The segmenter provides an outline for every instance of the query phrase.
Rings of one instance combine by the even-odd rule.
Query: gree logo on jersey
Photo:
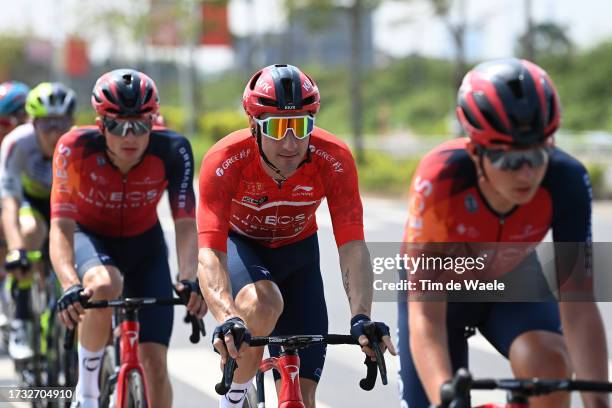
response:
[[[343,167],[341,162],[328,152],[321,149],[317,149],[314,145],[310,145],[309,148],[311,153],[322,158],[331,164],[334,171],[338,173],[343,173],[344,171]]]
[[[220,167],[217,168],[215,172],[218,177],[223,176],[224,172],[233,164],[243,159],[247,158],[250,154],[250,148],[241,151],[240,153],[231,156],[223,161]]]

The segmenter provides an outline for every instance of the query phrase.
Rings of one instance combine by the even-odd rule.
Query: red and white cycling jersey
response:
[[[310,161],[299,168],[296,173],[280,186],[264,170],[256,141],[249,129],[242,129],[227,136],[212,147],[204,158],[200,173],[200,198],[198,216],[199,246],[226,251],[227,234],[230,230],[255,240],[268,247],[278,247],[299,241],[314,233],[317,229],[315,212],[323,199],[327,197],[336,242],[339,247],[350,240],[363,240],[363,210],[359,194],[356,167],[349,148],[335,136],[316,127],[310,138]]]

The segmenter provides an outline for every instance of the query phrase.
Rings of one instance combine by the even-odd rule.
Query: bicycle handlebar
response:
[[[470,390],[488,390],[501,389],[506,390],[523,397],[530,397],[547,394],[559,391],[574,391],[605,392],[612,393],[612,383],[581,380],[559,379],[482,379],[474,380],[465,368],[458,370],[453,379],[442,385],[440,392],[442,402],[440,408],[452,407],[455,408],[466,408],[470,407]]]
[[[282,336],[270,336],[252,337],[242,332],[232,330],[232,335],[235,340],[235,344],[239,345],[245,343],[252,347],[271,345],[280,346],[291,349],[299,349],[308,347],[312,345],[320,345],[324,344],[333,345],[345,344],[354,345],[359,345],[358,341],[350,335],[326,334],[328,335],[304,335]],[[359,383],[361,388],[367,391],[372,390],[375,384],[377,376],[377,372],[380,371],[382,381],[385,386],[387,383],[387,374],[385,360],[378,340],[375,337],[371,345],[375,352],[376,356],[376,361],[372,361],[367,355],[364,362],[367,368],[367,373],[365,378],[361,379]],[[215,387],[216,392],[220,395],[224,395],[229,391],[237,365],[235,359],[229,357],[223,369],[222,379]],[[370,334],[371,329],[365,334]]]
[[[81,306],[86,309],[95,309],[111,307],[112,308],[118,308],[136,310],[140,309],[144,307],[156,306],[185,305],[186,303],[180,298],[165,299],[151,298],[124,298],[126,299],[106,300],[88,301]],[[192,315],[189,315],[189,321],[191,322],[192,332],[189,338],[192,343],[198,343],[201,337],[206,335],[205,327],[202,319],[199,319]],[[74,342],[74,329],[67,329],[65,333],[64,342],[64,348],[68,350],[72,349]]]

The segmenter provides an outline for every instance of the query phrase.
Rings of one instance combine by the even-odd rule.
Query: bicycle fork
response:
[[[126,319],[120,324],[121,330],[120,343],[121,367],[117,381],[117,386],[120,387],[117,394],[117,407],[122,408],[126,406],[128,390],[127,387],[129,373],[133,370],[137,370],[143,379],[144,391],[144,395],[147,396],[146,382],[144,382],[144,371],[138,360],[139,330],[139,324],[137,319],[132,320],[130,314],[136,312],[132,311],[126,311]]]
[[[288,349],[282,351],[279,357],[272,357],[262,361],[256,377],[258,397],[258,408],[265,408],[264,379],[264,372],[274,369],[281,375],[281,388],[278,400],[278,408],[305,408],[302,399],[299,378],[300,360],[297,350]]]

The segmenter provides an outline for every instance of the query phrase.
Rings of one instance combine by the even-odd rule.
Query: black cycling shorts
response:
[[[550,295],[550,301],[532,302],[448,302],[446,322],[450,355],[453,372],[468,365],[468,344],[466,336],[466,328],[477,328],[480,332],[499,353],[508,358],[510,348],[515,339],[524,333],[531,331],[546,331],[561,335],[561,323],[558,305]],[[430,403],[417,373],[409,343],[408,306],[405,295],[398,302],[398,319],[397,348],[400,359],[399,377],[398,382],[401,400],[400,407],[421,408],[428,408]],[[546,286],[537,257],[533,255],[524,260],[515,272],[531,274],[521,278],[525,285],[521,286],[520,290],[528,290],[527,286],[537,289],[537,293],[542,293],[541,288]],[[405,272],[401,271],[399,279],[405,279]]]
[[[298,242],[277,248],[267,248],[250,239],[231,232],[228,237],[227,260],[234,298],[245,285],[262,280],[269,280],[275,282],[279,288],[284,301],[284,309],[271,335],[328,334],[328,319],[320,267],[319,247],[316,233]],[[318,382],[322,373],[326,350],[326,346],[312,346],[308,348],[299,350],[300,363],[300,377],[310,379]],[[269,346],[270,356],[280,355],[280,347]],[[274,372],[275,378],[279,379],[278,373]]]
[[[173,288],[168,261],[168,253],[162,229],[159,223],[151,229],[138,236],[123,238],[100,236],[78,225],[74,238],[75,260],[76,267],[80,280],[93,267],[101,265],[110,265],[115,267],[122,273],[124,281],[123,297],[142,297],[173,298]],[[139,311],[140,333],[139,339],[140,343],[153,342],[168,346],[172,332],[173,322],[173,308],[168,306],[146,307]]]

